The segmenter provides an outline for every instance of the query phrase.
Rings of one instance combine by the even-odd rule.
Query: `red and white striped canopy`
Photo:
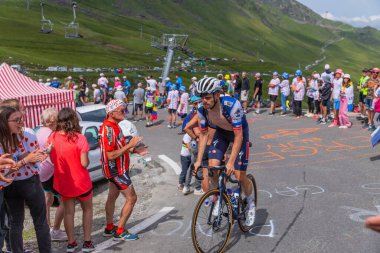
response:
[[[51,107],[55,107],[59,110],[65,107],[69,107],[75,109],[75,105],[74,92],[62,90],[51,87],[47,87],[20,73],[5,63],[0,66],[0,100],[2,100],[14,98],[19,99],[25,108],[26,112],[25,119],[25,123],[27,127],[34,128],[40,124],[40,116],[43,110]]]

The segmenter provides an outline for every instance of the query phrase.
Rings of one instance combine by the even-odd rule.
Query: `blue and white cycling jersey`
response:
[[[234,98],[228,96],[220,97],[220,101],[221,105],[222,113],[225,118],[232,126],[233,130],[238,130],[248,127],[247,121],[240,102]],[[201,105],[198,109],[198,115],[200,122],[200,126],[202,131],[206,130],[209,125],[212,128],[218,128],[207,120],[207,110]]]

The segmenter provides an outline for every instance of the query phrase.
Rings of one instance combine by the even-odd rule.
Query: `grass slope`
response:
[[[189,45],[196,53],[196,57],[219,57],[236,58],[237,61],[212,63],[208,66],[214,69],[270,71],[268,70],[293,71],[300,65],[305,66],[323,57],[321,48],[329,41],[344,37],[344,39],[326,48],[326,61],[333,66],[343,66],[351,71],[376,64],[375,59],[379,56],[380,44],[380,32],[372,29],[355,29],[345,24],[320,19],[314,15],[309,15],[310,10],[292,0],[274,0],[272,6],[265,1],[241,0],[114,0],[94,0],[78,1],[77,19],[80,24],[80,33],[85,37],[81,39],[64,39],[64,24],[71,21],[72,15],[69,0],[56,0],[46,1],[45,16],[54,22],[54,32],[48,35],[39,33],[40,8],[37,1],[32,1],[28,11],[24,0],[1,0],[0,5],[0,60],[34,66],[38,64],[44,66],[58,65],[83,67],[158,66],[162,64],[154,61],[157,56],[163,56],[164,52],[151,48],[150,43],[151,36],[159,36],[163,33],[185,33],[190,35]],[[293,18],[309,16],[311,22],[302,22]],[[258,63],[258,59],[265,59],[265,64]],[[280,8],[276,8],[277,1],[281,4]],[[290,18],[285,12],[291,10]],[[153,55],[145,56],[146,51]],[[323,69],[321,64],[317,70]],[[306,13],[303,16],[296,13]]]

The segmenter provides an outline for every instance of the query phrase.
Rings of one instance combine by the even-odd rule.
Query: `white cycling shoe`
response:
[[[245,223],[245,226],[249,227],[253,226],[255,220],[256,208],[255,203],[253,202],[249,204],[249,208],[247,212]]]

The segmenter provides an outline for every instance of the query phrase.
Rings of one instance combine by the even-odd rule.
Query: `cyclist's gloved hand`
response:
[[[234,164],[227,163],[226,166],[226,171],[228,176],[232,175],[233,174],[235,169],[234,168]]]
[[[198,162],[195,162],[193,166],[194,166],[194,169],[192,174],[193,174],[194,177],[197,173],[197,172],[201,165],[201,163],[197,161]]]

